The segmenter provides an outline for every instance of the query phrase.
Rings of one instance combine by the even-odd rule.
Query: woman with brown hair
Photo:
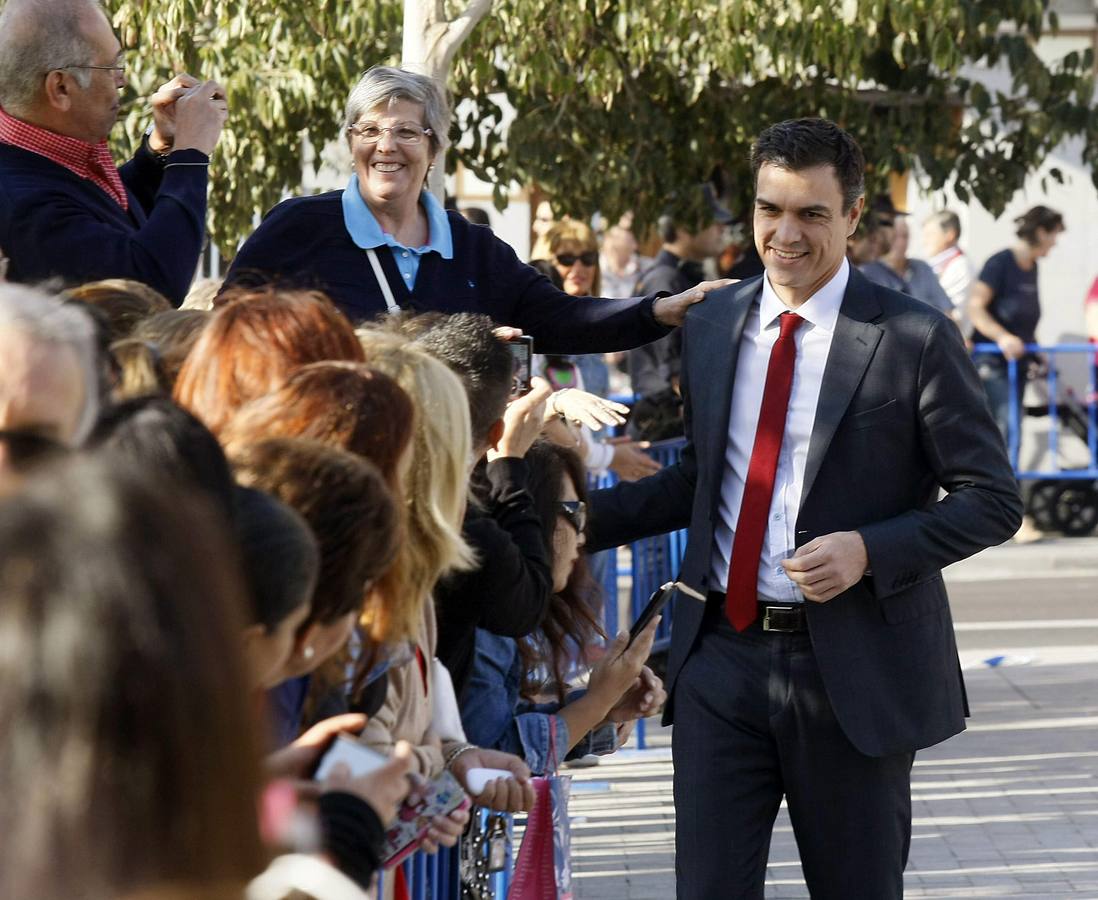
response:
[[[461,717],[469,738],[481,745],[520,755],[535,774],[549,774],[566,759],[615,751],[627,736],[635,719],[655,713],[666,697],[659,679],[643,665],[651,649],[658,618],[627,648],[627,634],[618,635],[591,670],[586,691],[568,691],[570,672],[588,667],[588,649],[602,633],[590,601],[590,580],[581,551],[584,543],[586,479],[583,463],[574,451],[542,440],[527,452],[528,482],[552,561],[554,595],[540,632],[522,642],[478,629],[473,677],[462,700]]]
[[[238,483],[272,495],[300,514],[310,526],[319,546],[320,566],[308,616],[297,630],[293,652],[283,672],[284,679],[297,679],[311,673],[345,647],[373,584],[388,569],[397,554],[401,536],[398,510],[376,466],[352,454],[314,441],[272,438],[244,448],[231,456]],[[284,746],[301,732],[301,714],[308,683],[296,683],[296,690],[271,692],[277,704],[272,710],[277,743]]]
[[[266,288],[230,292],[211,318],[184,363],[175,386],[174,398],[218,434],[241,406],[276,389],[293,370],[309,363],[327,360],[363,361],[362,349],[349,322],[322,293],[310,291],[289,291]]]

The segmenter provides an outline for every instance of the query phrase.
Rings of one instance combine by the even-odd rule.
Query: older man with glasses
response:
[[[60,0],[47,4],[24,0],[8,0],[0,14],[0,243],[9,258],[8,280],[30,282],[55,277],[72,284],[107,278],[126,278],[144,282],[181,304],[196,269],[205,235],[207,168],[227,115],[226,96],[220,85],[180,73],[150,97],[153,123],[133,159],[118,169],[105,143],[118,116],[125,69],[123,50],[97,0]]]

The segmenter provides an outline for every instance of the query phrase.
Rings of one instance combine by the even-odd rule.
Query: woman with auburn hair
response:
[[[227,451],[269,437],[294,437],[307,438],[344,449],[369,459],[381,472],[391,488],[402,494],[401,477],[408,464],[415,417],[415,408],[409,396],[393,378],[362,363],[333,361],[308,364],[291,373],[280,387],[242,407],[222,431],[221,438]]]
[[[267,865],[255,815],[259,780],[255,718],[239,650],[244,592],[228,549],[232,542],[208,501],[103,458],[72,458],[32,479],[0,503],[0,645],[0,821],[0,896],[14,898],[82,897],[97,900],[130,896],[240,900],[245,884]]]
[[[324,295],[314,291],[294,291],[268,288],[230,292],[210,319],[182,367],[174,391],[174,399],[201,419],[217,435],[241,406],[276,389],[293,370],[309,363],[327,360],[363,361],[363,353],[349,322]]]

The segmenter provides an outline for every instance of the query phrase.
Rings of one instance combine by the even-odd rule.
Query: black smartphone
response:
[[[706,602],[706,596],[679,580],[662,584],[650,597],[646,606],[631,627],[627,647],[631,645],[654,617],[660,613],[674,594],[680,592],[701,602]]]
[[[632,645],[641,632],[646,628],[653,618],[661,612],[677,588],[677,582],[669,582],[662,585],[652,593],[646,606],[631,627],[627,647]]]
[[[530,391],[533,360],[533,337],[526,335],[522,335],[507,342],[512,355],[513,369],[512,387],[509,398],[513,399]]]

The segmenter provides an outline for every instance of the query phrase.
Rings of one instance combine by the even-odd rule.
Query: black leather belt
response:
[[[787,605],[775,604],[771,602],[758,601],[758,620],[763,630],[773,632],[788,633],[808,632],[807,615],[803,604]]]
[[[779,633],[804,633],[808,631],[807,616],[804,604],[785,604],[770,600],[758,599],[758,607],[757,622],[763,631]],[[708,602],[721,610],[722,615],[726,599],[723,593],[711,591],[708,595]]]

